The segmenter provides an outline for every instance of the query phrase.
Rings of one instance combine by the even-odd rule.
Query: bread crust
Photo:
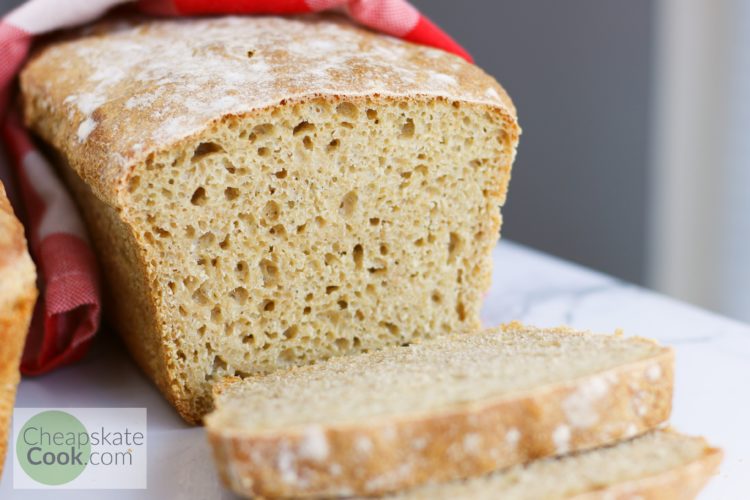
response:
[[[723,457],[723,451],[707,444],[702,456],[695,460],[683,465],[656,475],[646,477],[623,482],[571,497],[571,500],[626,500],[634,498],[645,500],[690,500],[695,498],[711,478],[717,472]]]
[[[657,473],[617,481],[605,482],[592,481],[585,491],[578,493],[564,493],[558,491],[554,498],[576,500],[627,500],[632,499],[655,500],[687,500],[695,498],[712,476],[716,474],[723,455],[721,450],[708,445],[703,438],[680,437],[687,439],[696,439],[701,441],[703,445],[702,453],[693,459]],[[449,483],[447,493],[437,483],[428,487],[400,492],[388,497],[394,500],[433,500],[437,489],[439,498],[461,498],[494,499],[506,492],[498,490],[498,485],[493,481],[508,473],[512,478],[516,471],[516,467],[508,471],[501,471],[465,482]],[[537,478],[545,483],[555,479],[546,475]],[[583,475],[597,472],[585,469],[578,472]],[[678,434],[669,429],[657,433]],[[619,443],[611,447],[629,446],[629,443]],[[513,498],[519,498],[518,492],[514,491]],[[635,439],[648,439],[648,436]],[[560,476],[561,481],[567,479]],[[506,486],[508,482],[500,482]],[[568,456],[560,459],[567,460]],[[533,467],[532,461],[528,466]]]
[[[322,425],[318,427],[293,429],[283,432],[253,435],[227,429],[213,423],[210,414],[205,423],[221,478],[230,489],[243,496],[296,497],[358,495],[377,495],[412,487],[429,482],[443,482],[482,474],[534,459],[602,446],[646,432],[665,422],[670,414],[673,383],[673,350],[664,348],[652,358],[621,366],[570,382],[545,386],[481,404],[464,404],[445,412],[371,421],[356,425]],[[566,398],[595,377],[606,377],[611,383],[609,392],[595,405],[600,421],[589,427],[576,427],[575,422],[569,422],[562,408]],[[308,457],[310,432],[326,440],[326,457]],[[478,450],[465,445],[467,435],[476,436],[475,441],[486,444]],[[360,440],[373,444],[368,453],[361,453],[354,444]],[[657,365],[661,375],[656,379],[649,376]],[[510,434],[517,436],[517,442],[509,438]]]
[[[34,266],[28,253],[22,225],[16,218],[7,199],[4,187],[0,182],[0,475],[2,470],[7,448],[9,427],[17,386],[20,379],[19,366],[37,294],[35,283],[36,275]]]

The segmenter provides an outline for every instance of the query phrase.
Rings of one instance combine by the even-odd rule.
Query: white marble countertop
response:
[[[493,285],[483,310],[483,320],[489,326],[515,319],[540,326],[568,325],[607,333],[623,327],[625,333],[652,337],[676,348],[676,386],[672,424],[685,433],[701,434],[725,450],[725,458],[719,475],[713,479],[701,499],[737,499],[750,497],[750,327],[589,270],[509,242],[502,242],[495,251],[495,267]],[[106,492],[106,498],[207,499],[234,498],[218,484],[203,429],[186,426],[121,350],[121,345],[105,331],[85,361],[43,377],[23,379],[16,402],[18,407],[146,407],[148,411],[148,490],[119,490]],[[0,487],[0,498],[74,500],[101,499],[102,491],[48,491],[12,489],[12,461],[9,455]]]

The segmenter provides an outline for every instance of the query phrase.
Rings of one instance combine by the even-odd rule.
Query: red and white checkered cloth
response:
[[[471,61],[469,54],[405,0],[140,0],[29,0],[0,20],[0,119],[4,119],[4,138],[16,184],[6,186],[17,211],[23,215],[32,255],[39,271],[41,298],[35,311],[21,366],[23,374],[40,374],[80,359],[85,353],[99,326],[101,300],[96,262],[77,209],[48,162],[36,148],[18,118],[18,114],[10,99],[15,78],[27,55],[34,36],[93,21],[115,6],[129,4],[139,10],[153,15],[182,16],[213,14],[295,14],[335,9],[346,13],[355,21],[372,29],[413,42],[446,50]],[[0,176],[9,179],[9,171]]]

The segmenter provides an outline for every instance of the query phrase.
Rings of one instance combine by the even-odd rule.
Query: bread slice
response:
[[[329,496],[381,494],[428,482],[443,481],[481,474],[533,459],[604,445],[645,432],[664,422],[670,414],[673,376],[673,351],[646,339],[575,332],[567,329],[539,330],[515,323],[474,334],[444,336],[417,344],[331,360],[311,366],[238,381],[234,378],[217,387],[216,410],[204,420],[221,476],[233,491],[246,496]]]
[[[224,376],[256,374],[345,354],[399,344],[445,332],[479,328],[480,301],[491,280],[491,251],[497,241],[501,219],[498,208],[504,202],[519,133],[514,106],[501,87],[480,69],[450,54],[359,29],[337,18],[281,18],[266,16],[103,23],[48,46],[30,60],[20,77],[26,122],[62,157],[67,178],[81,204],[109,286],[115,296],[110,313],[135,358],[187,420],[197,423],[211,405],[211,385]]]
[[[668,431],[657,431],[611,446],[556,458],[542,459],[485,476],[444,484],[429,485],[389,497],[394,499],[411,500],[471,499],[476,500],[536,500],[541,499],[552,500],[568,499],[587,500],[641,499],[666,500],[687,500],[695,498],[718,468],[722,458],[721,450],[709,446],[703,438],[691,437]]]
[[[13,409],[17,385],[20,379],[19,367],[24,345],[37,295],[35,267],[28,253],[23,227],[15,216],[8,200],[2,182],[0,182],[0,474],[2,474],[3,463],[6,453],[9,425]]]

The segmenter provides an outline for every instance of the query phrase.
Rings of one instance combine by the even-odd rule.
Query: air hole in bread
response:
[[[451,232],[449,236],[448,253],[448,263],[452,263],[455,262],[457,255],[462,251],[463,245],[463,240],[457,233]]]
[[[222,250],[227,250],[230,246],[230,236],[228,233],[222,241],[221,241],[219,245]]]
[[[205,232],[198,240],[198,244],[200,248],[207,248],[213,245],[216,238],[214,234],[210,232]]]
[[[220,323],[222,320],[222,312],[221,307],[217,305],[211,310],[211,314],[210,317],[212,322],[215,323]]]
[[[353,120],[357,118],[359,111],[356,105],[349,102],[344,102],[337,105],[336,109],[337,113],[338,113],[345,117]]]
[[[278,271],[278,267],[271,261],[267,259],[262,259],[259,265],[262,273],[264,286],[269,287],[273,285],[277,282],[279,275]]]
[[[137,189],[140,184],[141,179],[140,176],[134,176],[129,179],[128,184],[128,190],[131,194],[132,193]]]
[[[274,201],[270,201],[265,204],[263,211],[263,217],[265,221],[269,222],[273,222],[277,221],[280,215],[280,208],[278,204]]]
[[[235,187],[227,187],[224,192],[226,199],[231,201],[237,199],[239,196],[239,189]]]
[[[303,121],[293,128],[293,137],[303,133],[311,133],[315,131],[315,125],[310,123],[307,121]]]
[[[291,348],[287,348],[280,352],[278,358],[281,363],[288,364],[294,362],[296,356],[294,350]]]
[[[199,289],[195,291],[192,295],[192,297],[193,301],[197,303],[197,304],[204,305],[208,304],[209,302],[208,298],[205,293],[200,287]]]
[[[350,345],[350,343],[349,339],[343,338],[339,338],[334,341],[334,342],[336,346],[340,352],[344,352],[348,350]]]
[[[227,363],[224,359],[224,358],[219,355],[215,355],[213,360],[212,369],[212,373],[216,373],[220,371],[226,371],[227,367]]]
[[[273,300],[265,299],[261,304],[261,311],[266,312],[270,312],[274,311],[275,307],[275,303]]]
[[[272,123],[262,123],[253,127],[252,133],[258,136],[264,136],[270,134],[274,131],[275,127]]]
[[[331,253],[326,253],[324,257],[324,261],[326,266],[331,266],[337,264],[339,261],[338,257],[337,257]]]
[[[398,335],[400,331],[399,327],[395,324],[390,322],[381,322],[380,325],[384,327],[388,330],[390,334],[394,336]]]
[[[191,204],[198,206],[202,206],[206,204],[208,200],[205,188],[199,186],[194,192],[191,197]]]
[[[230,292],[230,297],[236,302],[240,305],[244,305],[246,303],[248,296],[248,292],[246,288],[242,287],[237,287]]]
[[[363,248],[361,244],[357,244],[353,249],[352,256],[355,264],[355,268],[360,269],[363,267],[363,260],[364,252]]]
[[[415,126],[412,118],[407,118],[406,122],[403,124],[400,135],[401,138],[413,138],[415,131]]]
[[[294,325],[288,328],[283,332],[283,336],[288,340],[292,340],[292,339],[296,338],[299,330],[298,326]]]
[[[358,195],[356,191],[349,191],[343,198],[340,204],[340,209],[343,214],[347,217],[351,217],[354,213],[357,207],[358,199]]]
[[[458,315],[460,321],[465,321],[466,317],[466,313],[465,306],[463,302],[459,301],[456,306],[456,312]]]
[[[213,153],[224,152],[224,149],[218,144],[214,142],[201,142],[195,149],[193,155],[191,159],[192,162],[196,162],[201,160],[205,157]]]

